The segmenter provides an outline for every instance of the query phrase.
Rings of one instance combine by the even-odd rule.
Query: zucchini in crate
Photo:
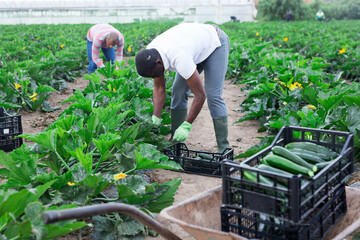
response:
[[[243,173],[245,178],[246,179],[253,182],[258,183],[257,173],[251,171],[247,171],[245,169]],[[259,175],[259,182],[270,187],[274,187],[275,185],[274,181],[271,180],[271,179],[260,174]],[[251,169],[257,169],[254,167],[252,167],[246,164],[241,163],[240,165],[243,166],[245,166]],[[277,186],[283,189],[287,189],[286,188],[284,185],[278,183]]]
[[[306,176],[313,177],[314,175],[313,171],[308,168],[305,167],[297,164],[283,157],[276,155],[269,155],[264,158],[265,162],[271,166],[290,172],[290,173],[301,174]]]
[[[276,146],[272,147],[272,152],[276,155],[283,157],[299,165],[307,168],[314,172],[318,171],[316,165],[314,165],[310,164],[300,157],[295,154],[291,152],[287,149],[283,147],[279,146]]]
[[[289,151],[305,160],[306,161],[312,164],[315,164],[324,162],[328,161],[326,159],[321,157],[322,155],[318,153],[317,153],[302,149],[298,149],[294,148],[295,149],[289,149]]]
[[[294,174],[288,172],[274,167],[270,166],[266,164],[261,164],[256,166],[258,167],[257,168],[261,170],[266,171],[273,174],[275,173],[277,174],[281,174],[290,177],[294,176]],[[278,178],[279,183],[284,184],[282,185],[287,186],[288,184],[287,180],[284,178]]]
[[[326,161],[328,162],[317,163],[316,166],[320,169],[322,169],[326,167],[334,161]]]
[[[330,149],[321,145],[309,142],[291,142],[286,145],[285,148],[290,149],[294,149],[294,148],[306,150],[311,151],[316,153],[325,154],[327,160],[330,160],[335,158],[339,155],[337,153]]]
[[[198,156],[202,159],[207,160],[211,160],[214,158],[210,155],[205,153],[199,153]]]

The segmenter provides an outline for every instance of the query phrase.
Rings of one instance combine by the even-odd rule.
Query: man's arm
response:
[[[121,65],[121,63],[123,59],[123,52],[124,44],[124,40],[123,36],[119,36],[119,40],[117,45],[116,46],[116,61],[118,61]]]
[[[187,122],[192,124],[200,112],[205,101],[206,97],[205,91],[201,81],[200,75],[196,69],[195,71],[189,79],[187,79],[187,83],[190,89],[194,95],[194,99],[193,101],[187,117],[186,120]]]
[[[166,96],[166,92],[165,79],[163,74],[161,77],[154,78],[153,100],[154,104],[154,110],[153,115],[157,116],[155,117],[161,118],[161,114],[163,107],[165,103]]]

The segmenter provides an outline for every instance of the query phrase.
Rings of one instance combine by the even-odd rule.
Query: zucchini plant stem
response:
[[[102,154],[93,172],[95,174],[97,171],[101,162],[103,161],[102,158],[103,160],[103,156]],[[115,148],[115,145],[109,152],[111,153]]]

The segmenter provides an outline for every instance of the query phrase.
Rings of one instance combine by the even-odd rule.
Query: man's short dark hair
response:
[[[152,74],[155,69],[157,59],[158,59],[159,54],[157,50],[153,48],[151,49],[146,49],[142,50],[136,55],[135,60],[136,68],[139,75],[145,77],[152,77]]]

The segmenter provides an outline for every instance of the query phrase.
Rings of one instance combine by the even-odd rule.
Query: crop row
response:
[[[354,133],[355,137],[355,146],[358,151],[360,147],[360,127],[358,119],[360,112],[359,80],[360,76],[360,37],[358,33],[358,21],[320,22],[294,22],[288,23],[278,22],[245,23],[241,24],[225,23],[224,27],[231,39],[232,44],[228,74],[228,78],[233,78],[239,84],[244,84],[243,90],[248,93],[247,98],[241,105],[246,115],[237,122],[252,119],[259,119],[261,124],[260,131],[268,131],[269,136],[277,132],[283,125],[289,125],[323,129],[337,130]],[[258,147],[262,148],[271,142],[272,138],[264,138]],[[257,151],[253,149],[246,153],[237,157],[246,157]]]

